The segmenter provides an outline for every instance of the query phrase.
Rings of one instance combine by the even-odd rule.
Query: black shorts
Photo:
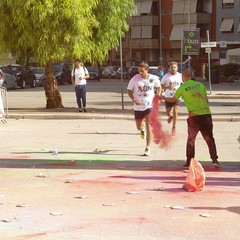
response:
[[[146,116],[150,114],[151,110],[150,107],[149,109],[147,109],[143,111],[138,111],[134,110],[134,114],[135,120],[141,120],[145,118]]]
[[[177,102],[169,102],[165,101],[165,108],[171,108],[175,105],[178,105],[179,106],[181,101],[179,100],[175,101]]]

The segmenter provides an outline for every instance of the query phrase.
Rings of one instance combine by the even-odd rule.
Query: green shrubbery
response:
[[[221,65],[219,64],[215,64],[211,65],[211,70],[217,70],[219,71],[219,75],[221,76],[230,77],[230,76],[235,74],[240,66],[239,64],[232,63],[228,63],[228,64]],[[208,77],[208,65],[205,69],[205,75],[207,79]]]

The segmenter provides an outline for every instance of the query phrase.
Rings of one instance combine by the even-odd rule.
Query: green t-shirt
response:
[[[211,114],[209,107],[207,96],[206,88],[205,87],[202,83],[196,81],[190,80],[188,80],[182,85],[178,88],[175,94],[175,96],[178,100],[181,96],[183,98],[186,106],[190,115],[202,115]]]

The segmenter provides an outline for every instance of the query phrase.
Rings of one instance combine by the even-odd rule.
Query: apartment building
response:
[[[171,61],[185,62],[189,59],[191,66],[195,69],[198,76],[202,75],[203,67],[208,61],[208,55],[205,48],[200,47],[200,43],[208,41],[207,36],[209,32],[209,41],[218,43],[216,47],[211,48],[211,63],[225,63],[229,61],[227,58],[227,51],[231,49],[235,49],[240,47],[240,16],[239,12],[240,0],[135,0],[137,11],[136,15],[131,17],[129,21],[130,29],[122,40],[123,52],[123,63],[127,66],[137,65],[139,61],[144,60],[148,61],[152,65],[164,65]],[[185,55],[181,47],[183,44],[183,34],[184,30],[195,30],[199,31],[199,48],[197,54]],[[111,57],[116,64],[119,63],[120,57],[119,53],[113,51]],[[238,57],[234,57],[235,61],[239,61]]]
[[[219,42],[220,46],[219,56],[221,65],[229,62],[236,63],[240,63],[240,0],[222,0],[217,2],[216,7],[217,8],[216,23],[216,40]]]

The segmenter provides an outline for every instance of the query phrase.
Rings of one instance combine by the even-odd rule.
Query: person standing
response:
[[[178,66],[177,62],[170,62],[169,67],[170,65],[170,72],[166,73],[163,77],[161,81],[162,86],[165,91],[165,93],[164,93],[166,97],[172,97],[178,88],[181,86],[182,82],[182,77],[180,73],[178,71]],[[167,113],[168,119],[168,121],[169,125],[172,121],[172,135],[176,135],[176,127],[180,103],[180,99],[179,99],[175,102],[171,102],[165,101],[166,115]]]
[[[182,72],[182,79],[184,84],[178,88],[174,96],[170,97],[160,97],[164,100],[170,102],[175,102],[182,97],[188,110],[189,116],[187,120],[188,128],[188,134],[186,152],[187,161],[183,166],[184,168],[188,168],[190,164],[191,159],[195,157],[195,140],[198,133],[200,131],[202,135],[208,146],[209,151],[213,166],[219,169],[218,157],[216,147],[215,140],[213,136],[213,127],[212,118],[209,106],[206,89],[202,83],[191,80],[192,72],[190,69],[184,69]]]
[[[79,112],[87,112],[86,107],[86,87],[87,83],[86,78],[87,80],[90,76],[86,67],[84,67],[82,62],[78,59],[76,59],[75,62],[75,68],[73,69],[71,74],[72,78],[72,84],[75,88],[76,98],[79,110]]]
[[[146,146],[143,156],[150,156],[150,147],[152,140],[152,130],[149,121],[149,115],[151,111],[153,99],[156,91],[156,95],[161,95],[161,85],[159,80],[157,76],[148,73],[149,67],[147,62],[144,61],[139,64],[138,69],[139,74],[136,75],[130,79],[127,89],[128,95],[134,104],[134,114],[136,126],[140,132],[140,136],[144,139],[146,138]]]

